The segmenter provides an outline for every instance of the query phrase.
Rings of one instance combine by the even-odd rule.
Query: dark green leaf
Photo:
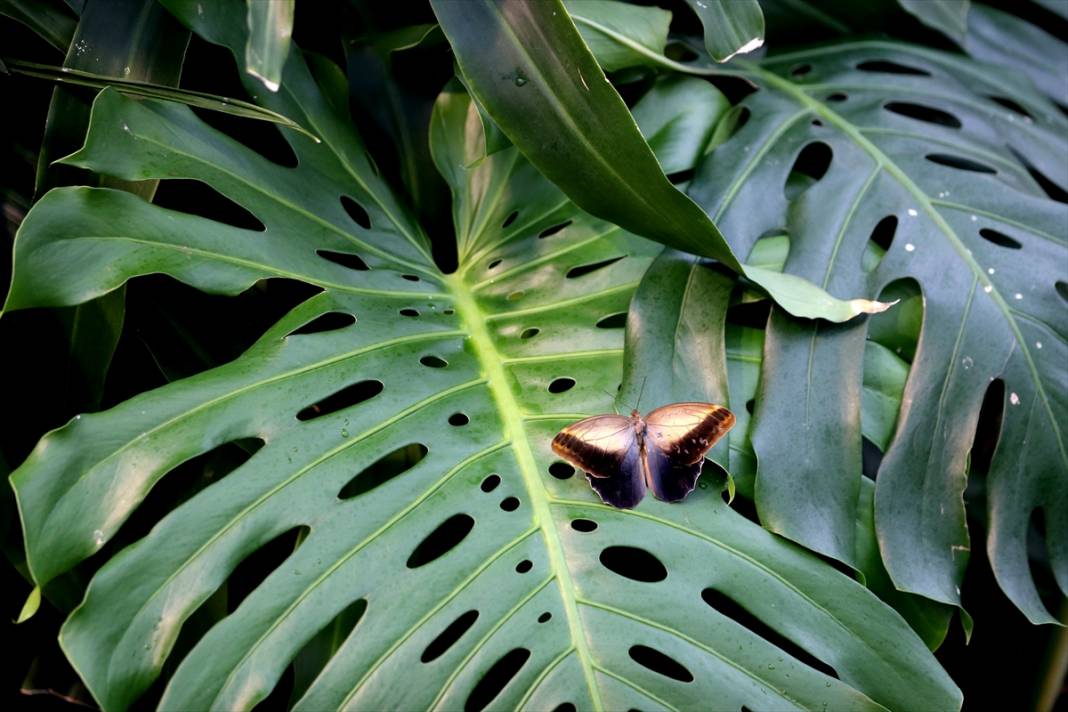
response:
[[[1010,14],[981,4],[975,4],[968,15],[968,32],[963,47],[970,55],[985,62],[1012,69],[1027,77],[1047,96],[1063,105],[1068,105],[1068,46],[1064,42],[1037,26]]]
[[[606,73],[640,65],[658,64],[665,51],[671,18],[671,13],[656,7],[631,5],[611,0],[565,0],[565,6],[583,39]]]
[[[12,73],[35,77],[77,86],[83,86],[98,89],[111,88],[126,95],[165,100],[242,117],[273,122],[315,138],[309,131],[291,119],[272,110],[243,101],[206,93],[143,82],[98,75],[90,72],[8,59],[8,67]]]
[[[716,226],[696,204],[670,184],[616,92],[581,39],[559,0],[531,3],[512,0],[461,3],[438,1],[432,3],[465,75],[467,85],[497,123],[533,164],[582,208],[627,229],[681,250],[717,259],[765,288],[779,304],[796,316],[844,321],[861,313],[885,310],[886,305],[860,299],[839,300],[797,276],[742,266]]]
[[[68,7],[59,0],[0,0],[0,15],[5,15],[21,23],[32,30],[61,52],[66,53],[69,47],[77,25],[77,19]]]
[[[901,7],[914,16],[926,25],[944,34],[959,45],[964,45],[968,31],[968,17],[971,4],[970,0],[897,0]]]
[[[832,291],[875,292],[898,280],[914,280],[922,291],[923,327],[894,436],[879,473],[875,506],[880,548],[896,587],[947,603],[959,604],[959,586],[969,547],[962,497],[975,426],[987,387],[995,377],[1005,381],[1006,402],[1000,442],[990,473],[991,530],[988,546],[1000,585],[1032,621],[1050,621],[1029,574],[1025,541],[1032,510],[1057,511],[1068,491],[1062,472],[1068,467],[1060,412],[1065,409],[1066,310],[1056,286],[1065,258],[1066,206],[1049,199],[1017,156],[1036,166],[1056,185],[1064,185],[1068,158],[1064,116],[1034,91],[991,68],[949,55],[889,43],[859,43],[780,56],[744,73],[761,88],[742,102],[752,112],[749,122],[711,155],[690,186],[690,193],[734,239],[738,254],[746,254],[759,236],[786,228],[792,245],[785,267]],[[865,324],[841,327],[795,321],[778,314],[770,322],[754,441],[759,462],[757,504],[763,521],[774,529],[822,552],[853,562],[860,447]],[[1055,543],[1068,540],[1068,521],[1047,519],[1052,567],[1063,590],[1068,588],[1068,554]],[[896,220],[896,232],[883,260],[869,272],[861,268],[875,227],[888,216]],[[789,199],[783,190],[791,172],[809,175],[808,189]],[[1004,97],[1029,113],[1029,121],[988,97]],[[896,310],[871,321],[907,319],[910,312]],[[783,496],[802,481],[806,492]],[[816,154],[830,162],[814,168]]]
[[[263,99],[313,126],[324,142],[286,135],[299,159],[296,168],[280,167],[204,125],[186,106],[100,93],[86,147],[71,160],[125,178],[190,178],[203,181],[253,212],[267,228],[255,233],[153,206],[125,193],[91,188],[53,190],[33,208],[19,235],[11,306],[84,300],[136,275],[159,271],[214,292],[236,293],[262,277],[298,278],[324,290],[294,309],[237,360],[72,422],[47,436],[13,478],[23,509],[32,570],[43,581],[99,549],[154,485],[178,464],[227,442],[255,436],[266,443],[249,461],[163,517],[147,536],[105,564],[61,632],[64,648],[104,709],[124,709],[158,676],[182,627],[244,559],[283,533],[307,526],[300,544],[238,607],[194,644],[164,688],[162,709],[249,709],[265,698],[306,645],[361,599],[367,610],[294,706],[298,709],[464,707],[486,672],[502,659],[522,659],[515,678],[491,699],[502,708],[690,708],[716,698],[732,708],[761,705],[874,709],[912,705],[957,709],[960,693],[904,621],[868,591],[808,553],[769,534],[726,507],[717,492],[699,491],[680,507],[650,500],[631,513],[600,505],[580,476],[562,480],[550,475],[550,437],[563,423],[610,407],[622,370],[620,330],[596,326],[603,317],[621,313],[659,246],[579,211],[512,148],[470,166],[458,160],[480,145],[478,113],[463,94],[445,93],[433,124],[432,148],[454,191],[457,235],[466,248],[458,273],[442,276],[426,257],[425,244],[369,165],[346,117],[321,96],[299,54],[292,53],[281,90]],[[600,559],[611,546],[645,549],[670,579],[649,583],[616,573]],[[836,672],[836,678],[746,628],[701,598],[721,603],[729,599]],[[236,49],[246,39],[216,12],[233,16],[238,6],[171,4],[184,21],[216,29]],[[669,679],[641,665],[632,651],[655,647],[691,672],[694,684]],[[364,402],[329,413],[324,399],[349,385],[377,380],[382,390]],[[478,619],[443,655],[424,661],[428,648],[450,625],[474,609]],[[330,312],[357,320],[323,333],[296,333]],[[316,254],[316,250],[357,253],[370,269],[347,269]],[[338,199],[347,194],[364,206],[371,228],[349,219]],[[412,445],[427,454],[404,473],[381,470],[406,461]],[[456,546],[438,556],[424,542],[435,532]],[[36,279],[57,269],[77,277],[69,281]],[[571,528],[576,517],[597,523],[593,533]],[[566,377],[574,386],[557,394],[548,385]]]
[[[719,62],[727,62],[736,55],[749,53],[761,47],[764,41],[764,17],[757,0],[685,0],[698,16],[703,26],[705,46],[712,58]]]

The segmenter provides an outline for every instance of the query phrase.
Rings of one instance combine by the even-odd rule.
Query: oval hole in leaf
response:
[[[466,414],[458,412],[451,415],[448,419],[449,424],[453,426],[458,427],[466,425],[470,422],[470,418]]]
[[[434,355],[427,355],[420,358],[420,363],[426,367],[435,368],[445,368],[449,364],[443,359]]]
[[[566,462],[558,461],[551,464],[548,469],[549,473],[555,478],[561,480],[565,480],[571,478],[575,473],[575,468]]]
[[[962,128],[962,122],[954,115],[942,110],[926,105],[909,102],[894,101],[885,104],[883,108],[888,111],[905,117],[924,122],[954,128]]]
[[[337,495],[339,500],[347,500],[366,493],[382,485],[409,470],[419,463],[428,453],[427,447],[420,443],[412,443],[400,447],[383,456],[370,465],[359,472],[341,488]]]
[[[515,572],[522,574],[527,572],[531,570],[533,566],[532,562],[528,560],[523,560],[518,563],[515,568]]]
[[[1013,238],[998,231],[990,228],[984,228],[979,231],[980,236],[992,243],[999,246],[1011,249],[1022,249],[1022,244]]]
[[[989,383],[980,409],[969,459],[969,476],[988,474],[1000,435],[1005,401],[1005,385],[1003,379],[997,378]]]
[[[607,329],[613,329],[626,328],[627,312],[621,312],[603,317],[596,323],[596,328]]]
[[[762,299],[758,301],[734,304],[728,308],[726,320],[730,324],[762,330],[766,328],[770,314],[771,304],[771,299]]]
[[[490,262],[487,266],[487,270],[491,270],[494,269],[501,264],[502,260],[503,259],[497,258]]]
[[[538,623],[543,623],[547,622],[552,618],[552,614],[549,612],[544,612],[540,614],[537,620]]]
[[[500,505],[499,505],[502,510],[509,512],[515,511],[520,505],[520,500],[514,496],[510,496],[501,501]]]
[[[353,199],[346,195],[341,195],[340,201],[345,211],[348,215],[356,224],[365,229],[370,229],[371,225],[370,217],[365,208]]]
[[[333,618],[325,623],[294,657],[294,681],[291,699],[299,699],[307,690],[336,653],[353,633],[366,612],[367,606],[366,599],[361,598],[348,605]],[[283,703],[280,708],[289,707]]]
[[[729,596],[714,588],[710,587],[701,591],[701,598],[709,607],[744,627],[802,663],[831,677],[838,678],[836,671],[831,667],[763,622]]]
[[[153,202],[157,206],[194,215],[237,228],[261,233],[266,231],[265,225],[250,211],[204,182],[192,179],[167,179],[160,181]]]
[[[420,661],[425,664],[433,661],[441,656],[467,632],[479,617],[479,612],[475,610],[470,610],[462,614],[446,627],[425,649],[420,657]]]
[[[414,569],[430,563],[443,556],[462,542],[473,528],[475,521],[470,515],[459,513],[448,518],[422,540],[409,557],[405,565],[410,569]]]
[[[419,311],[413,308],[404,308],[399,311],[400,315],[411,318],[419,317]]]
[[[349,269],[360,271],[366,271],[370,269],[364,260],[356,254],[319,249],[315,252],[321,258]]]
[[[952,168],[972,172],[988,174],[997,174],[996,169],[979,162],[963,157],[946,154],[926,154],[925,159],[930,162]]]
[[[1029,119],[1034,119],[1031,113],[1015,101],[1006,97],[996,96],[991,95],[988,98],[1003,107],[1019,115]]]
[[[625,578],[641,582],[653,583],[665,580],[668,574],[667,569],[659,559],[646,550],[630,546],[617,545],[604,548],[599,557],[601,564],[611,571]]]
[[[108,557],[147,535],[161,518],[205,488],[221,479],[251,459],[266,444],[262,438],[248,437],[235,439],[218,445],[174,467],[152,486],[149,492],[121,527],[118,533],[110,539],[101,558]]]
[[[301,525],[289,529],[261,544],[235,567],[227,580],[227,610],[232,614],[241,604],[265,579],[285,562],[298,549],[310,532],[310,527]]]
[[[918,283],[913,278],[902,278],[892,282],[881,290],[877,299],[884,302],[901,301],[890,312],[896,312],[892,317],[886,318],[887,313],[872,315],[868,323],[868,338],[891,350],[901,358],[911,363],[914,358],[924,317],[922,291]]]
[[[573,703],[569,702],[565,702],[560,704],[551,711],[554,712],[576,712],[576,707]]]
[[[520,339],[529,339],[535,336],[540,333],[540,329],[534,327],[530,327],[523,330],[520,335]]]
[[[572,224],[573,220],[568,220],[545,229],[539,233],[538,238],[541,239],[549,237],[558,233],[567,227]]]
[[[1068,203],[1068,192],[1052,181],[1043,173],[1040,171],[1021,154],[1009,145],[1009,150],[1020,163],[1024,165],[1028,172],[1050,199],[1062,203]]]
[[[630,657],[638,664],[661,675],[680,682],[689,683],[694,680],[692,673],[683,665],[660,651],[644,645],[633,645],[628,652]]]
[[[384,387],[380,381],[368,379],[350,385],[302,409],[296,416],[298,420],[305,421],[312,420],[364,402],[376,396],[382,392]]]
[[[898,218],[893,215],[883,217],[876,225],[870,236],[862,256],[861,263],[863,271],[869,273],[875,270],[882,261],[889,250],[894,238],[898,224]]]
[[[489,493],[498,487],[501,481],[500,475],[493,473],[484,479],[479,488],[484,492]]]
[[[692,180],[696,173],[695,167],[686,169],[667,174],[667,178],[674,186]]]
[[[1056,291],[1064,301],[1068,302],[1068,282],[1058,280],[1055,284],[1055,289]]]
[[[574,379],[567,377],[562,377],[553,380],[548,387],[548,391],[551,393],[558,394],[568,391],[576,385],[576,381]]]
[[[868,60],[858,64],[857,69],[865,72],[884,73],[919,76],[933,76],[928,71],[887,60]]]
[[[239,116],[217,111],[190,106],[195,115],[207,124],[270,161],[285,168],[295,168],[299,162],[295,153],[278,125],[267,121],[251,121]]]
[[[586,519],[580,518],[571,521],[571,527],[576,531],[584,533],[592,532],[598,528],[598,524],[594,521]]]
[[[341,312],[328,312],[320,315],[311,321],[291,332],[286,336],[303,335],[320,333],[339,330],[350,326],[356,323],[356,318],[352,314]]]
[[[418,276],[410,274],[401,274],[401,278],[407,281],[415,282],[419,282],[421,280]]]
[[[732,510],[756,525],[760,526],[759,516],[754,503],[743,496],[736,496],[729,504]],[[722,496],[726,503],[728,496],[728,492],[724,489]]]
[[[502,224],[502,229],[508,228],[511,224],[515,222],[519,214],[518,210],[513,210],[506,218]]]
[[[625,255],[611,258],[594,263],[573,267],[566,273],[566,278],[571,279],[580,277],[605,268],[615,263],[625,259]]]
[[[750,399],[745,402],[745,407],[748,413],[751,415],[753,414],[755,405],[755,399]]]
[[[826,97],[825,101],[832,103],[840,103],[845,101],[848,99],[848,95],[844,93],[840,92],[836,92],[831,94]]]
[[[477,683],[465,702],[464,707],[464,712],[479,712],[490,704],[520,670],[530,657],[530,651],[524,648],[517,648],[510,651],[500,658],[491,666]]]
[[[862,467],[861,465],[862,475],[873,481],[876,480],[879,468],[883,459],[883,453],[878,446],[865,436],[862,436],[861,440],[862,446]]]
[[[812,69],[812,65],[807,63],[796,65],[790,70],[790,75],[796,78],[798,77],[802,77],[810,73]]]
[[[829,168],[833,157],[833,153],[829,145],[821,141],[816,141],[805,145],[798,155],[784,185],[784,192],[787,199],[792,200],[796,199],[824,176]]]

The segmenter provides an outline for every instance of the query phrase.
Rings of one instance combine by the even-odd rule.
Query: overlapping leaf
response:
[[[293,56],[271,105],[314,129],[324,143],[288,134],[300,165],[284,169],[207,127],[184,106],[100,95],[86,146],[72,161],[122,178],[199,179],[250,210],[266,227],[258,233],[155,207],[123,193],[91,188],[54,190],[35,207],[20,232],[10,307],[80,302],[139,274],[162,271],[210,292],[235,293],[264,277],[299,279],[324,290],[289,313],[238,360],[82,418],[48,435],[15,475],[32,571],[40,584],[101,548],[157,482],[182,462],[231,441],[263,441],[248,461],[165,516],[147,536],[106,563],[62,631],[63,647],[104,709],[125,709],[158,675],[184,624],[245,558],[287,531],[302,530],[299,547],[187,654],[166,686],[161,707],[248,709],[268,694],[293,659],[308,660],[308,642],[359,618],[321,671],[303,672],[297,709],[493,706],[542,709],[570,702],[582,708],[679,708],[717,698],[730,705],[875,709],[915,703],[954,709],[960,695],[904,621],[863,587],[735,513],[709,488],[678,507],[650,500],[632,513],[599,504],[582,480],[554,467],[548,439],[561,423],[609,407],[621,374],[620,315],[657,246],[579,212],[510,148],[466,169],[462,160],[482,124],[464,94],[444,94],[432,132],[436,158],[456,193],[455,215],[464,259],[457,275],[440,275],[427,259],[421,237],[376,176],[336,107],[321,96],[300,56]],[[184,21],[240,50],[244,41],[237,4],[204,6],[205,16],[175,3]],[[770,641],[740,624],[746,610],[775,632]],[[334,411],[330,395],[341,393],[344,407]]]
[[[987,544],[999,583],[1032,621],[1051,621],[1032,582],[1025,547],[1028,523],[1034,511],[1045,512],[1049,556],[1061,590],[1068,590],[1068,521],[1056,515],[1068,501],[1063,423],[1066,360],[1065,205],[1050,200],[1028,170],[1031,165],[1056,187],[1068,184],[1064,118],[1045,99],[992,68],[907,46],[867,42],[779,57],[743,73],[761,88],[742,102],[750,120],[712,154],[691,185],[690,193],[731,236],[735,251],[744,255],[768,231],[787,231],[792,244],[786,267],[833,291],[881,291],[889,285],[912,280],[923,294],[923,328],[893,440],[878,476],[875,516],[883,558],[897,587],[956,605],[969,547],[962,497],[970,448],[984,395],[993,379],[1005,381],[1005,400],[1000,442],[990,473],[991,533]],[[755,492],[763,523],[775,530],[843,561],[854,562],[854,527],[860,468],[860,406],[866,325],[839,327],[799,322],[776,312],[770,322],[753,439],[761,468]],[[795,167],[812,174],[798,193]]]

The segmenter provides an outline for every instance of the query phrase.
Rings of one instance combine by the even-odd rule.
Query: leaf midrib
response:
[[[467,326],[471,347],[482,368],[501,419],[506,440],[510,443],[531,504],[532,518],[541,531],[546,546],[550,569],[554,575],[572,640],[594,709],[604,709],[594,674],[593,660],[583,629],[570,570],[567,565],[566,556],[550,510],[550,502],[538,472],[533,453],[522,418],[519,403],[510,385],[511,381],[486,325],[486,317],[476,300],[473,293],[461,276],[454,274],[445,278],[454,293],[456,311],[462,322]]]

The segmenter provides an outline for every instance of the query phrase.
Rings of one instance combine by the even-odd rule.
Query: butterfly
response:
[[[694,488],[701,471],[705,453],[735,424],[735,417],[727,408],[709,403],[688,402],[668,405],[653,410],[643,419],[637,409],[629,417],[621,415],[600,415],[581,420],[562,429],[552,440],[553,451],[575,466],[585,471],[590,484],[604,502],[618,508],[633,509],[644,497],[648,489],[660,500],[674,502],[684,499]]]

